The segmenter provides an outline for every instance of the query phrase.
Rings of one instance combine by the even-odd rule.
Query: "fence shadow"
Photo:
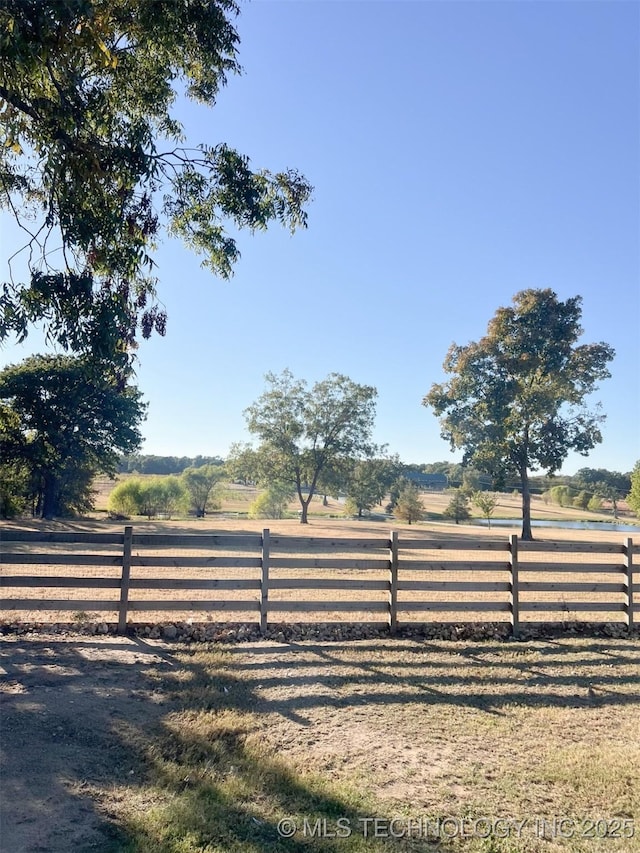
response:
[[[495,717],[506,714],[510,706],[575,708],[640,705],[640,649],[634,641],[565,639],[514,643],[401,640],[275,643],[265,641],[228,647],[171,645],[134,638],[14,637],[2,638],[0,659],[6,682],[0,695],[7,752],[2,778],[3,848],[17,850],[47,849],[48,853],[135,850],[143,838],[161,853],[174,849],[164,830],[170,825],[173,837],[224,837],[229,850],[351,850],[346,838],[280,838],[275,817],[266,820],[258,804],[269,797],[277,814],[304,816],[310,827],[342,817],[355,827],[370,813],[362,803],[312,779],[304,782],[266,748],[260,751],[250,739],[255,721],[280,715],[299,727],[308,727],[318,709],[348,711],[367,706],[463,706]],[[134,801],[164,802],[155,837],[148,839],[149,827],[135,817],[113,819],[103,798],[105,790],[117,790]],[[176,717],[207,721],[202,729],[176,724]],[[228,797],[230,776],[245,796]],[[367,849],[383,851],[385,842],[372,839]]]
[[[3,771],[1,808],[3,849],[25,851],[122,853],[150,846],[159,853],[174,851],[177,838],[218,840],[226,850],[257,851],[361,850],[361,839],[326,836],[339,817],[345,826],[359,827],[366,815],[357,799],[333,790],[332,785],[297,775],[280,759],[247,744],[252,721],[239,715],[256,706],[257,696],[241,675],[225,670],[224,660],[216,655],[205,665],[165,646],[136,640],[92,641],[22,638],[1,642],[0,662],[6,678],[2,699],[3,730],[8,742]],[[158,814],[151,839],[148,826],[133,808],[116,820],[104,792],[116,790],[133,803],[152,801]],[[210,711],[212,720],[237,711],[233,726],[225,722],[217,731],[203,731],[172,725],[172,713],[195,715]],[[298,830],[292,838],[280,834],[276,818],[265,818],[258,804],[267,798],[274,803],[275,813],[296,816]],[[388,849],[385,839],[371,839],[366,849],[381,852]],[[199,772],[185,775],[185,769],[195,766]],[[231,776],[235,781],[231,788],[225,783]]]
[[[260,803],[269,798],[273,812],[305,816],[311,826],[343,817],[354,827],[367,816],[366,805],[317,779],[306,780],[252,740],[256,721],[276,714],[303,728],[312,725],[312,712],[386,706],[453,706],[471,708],[491,716],[504,716],[510,706],[583,708],[640,705],[640,647],[632,641],[557,640],[499,644],[407,640],[347,642],[249,643],[230,647],[170,645],[133,638],[3,637],[0,656],[6,682],[0,695],[7,755],[2,780],[3,847],[15,850],[47,849],[48,853],[134,850],[147,829],[136,817],[114,820],[102,798],[106,789],[117,790],[138,803],[146,797],[165,802],[159,822],[176,836],[223,837],[230,850],[356,850],[346,838],[280,838],[275,819],[265,819]],[[161,853],[174,849],[160,828],[154,847]],[[176,724],[176,719],[202,720],[202,728]],[[372,839],[367,849],[384,851],[384,839]]]

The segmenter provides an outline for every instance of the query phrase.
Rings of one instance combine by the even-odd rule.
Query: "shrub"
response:
[[[141,478],[131,477],[117,484],[109,496],[108,509],[111,514],[125,517],[140,514],[141,496]]]
[[[287,484],[276,482],[269,485],[267,489],[259,495],[249,508],[248,513],[248,518],[264,518],[277,519],[281,518],[285,515],[287,506],[292,498],[291,487]]]
[[[356,502],[353,498],[347,497],[345,502],[344,509],[345,515],[350,517],[355,516],[361,515],[361,511]]]
[[[589,501],[587,507],[590,511],[594,511],[596,512],[602,509],[602,498],[597,495],[593,495]]]
[[[551,488],[550,493],[552,501],[560,506],[566,507],[571,506],[574,498],[578,494],[575,490],[565,485],[559,485]]]
[[[166,516],[170,517],[175,514],[185,514],[188,510],[190,499],[189,494],[184,484],[180,478],[173,475],[168,476],[153,478],[152,487],[152,492],[156,507],[156,514],[160,513]]]
[[[583,509],[587,509],[591,498],[591,494],[584,490],[581,490],[578,494],[572,501],[573,505],[577,508]]]
[[[158,476],[149,478],[131,477],[116,486],[109,499],[108,508],[111,513],[125,516],[144,515],[149,519],[161,513],[169,516],[186,512],[189,500],[189,496],[184,486],[178,477],[172,476]]]

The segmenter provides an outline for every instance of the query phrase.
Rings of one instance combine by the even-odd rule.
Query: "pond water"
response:
[[[613,522],[570,521],[552,520],[544,520],[532,519],[532,527],[541,527],[567,529],[612,531],[617,532],[624,532],[640,534],[640,526]],[[521,519],[501,519],[491,519],[491,527],[519,527],[522,523]],[[473,523],[483,526],[488,526],[487,519],[475,519]]]

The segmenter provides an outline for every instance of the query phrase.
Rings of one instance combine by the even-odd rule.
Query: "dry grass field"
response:
[[[605,505],[602,511],[596,512],[548,504],[538,495],[532,495],[532,518],[543,521],[580,519],[597,522],[613,521],[612,507]],[[223,516],[237,514],[246,515],[249,506],[259,492],[255,487],[247,487],[236,484],[228,484],[221,487],[220,492],[222,506],[219,514]],[[94,484],[95,496],[96,518],[106,515],[109,496],[118,482],[130,476],[125,474],[114,480],[99,477]],[[428,520],[442,520],[442,515],[450,499],[449,492],[422,492],[422,500]],[[494,515],[495,519],[519,518],[521,513],[521,500],[519,496],[509,493],[501,493]],[[310,507],[311,517],[342,517],[344,513],[344,504],[329,496],[327,506],[323,505],[322,496],[315,496]],[[621,501],[617,507],[622,521],[632,523],[639,520],[629,509],[625,502]],[[288,510],[294,518],[300,507],[296,499],[289,504]],[[372,509],[372,514],[376,516],[383,514],[386,501]],[[471,504],[469,510],[474,518],[481,518],[481,513]]]

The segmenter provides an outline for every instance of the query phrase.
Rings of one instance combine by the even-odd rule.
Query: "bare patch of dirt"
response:
[[[119,732],[120,723],[133,722],[143,728],[154,724],[167,710],[166,697],[153,692],[144,675],[147,668],[169,669],[175,666],[165,647],[126,638],[93,638],[38,635],[1,638],[0,663],[3,680],[0,690],[0,717],[2,728],[1,837],[3,850],[25,853],[80,853],[121,849],[118,833],[85,791],[91,787],[127,783],[138,770]]]

